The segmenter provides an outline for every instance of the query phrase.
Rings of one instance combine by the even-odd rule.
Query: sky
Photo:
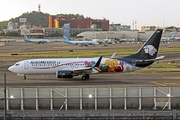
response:
[[[1,2],[0,12],[1,18],[0,16],[0,21],[7,20],[17,17],[21,15],[26,12],[38,11],[38,4],[42,5],[41,6],[41,12],[46,13],[48,13],[52,15],[61,14],[59,13],[66,14],[79,14],[84,16],[85,17],[90,17],[94,19],[102,19],[104,18],[110,21],[110,25],[112,23],[117,24],[119,23],[123,25],[130,25],[132,29],[133,27],[133,22],[137,21],[136,22],[137,29],[140,29],[141,26],[156,26],[160,27],[175,26],[179,27],[180,25],[180,0],[3,0],[5,1]],[[135,29],[135,24],[134,27]]]

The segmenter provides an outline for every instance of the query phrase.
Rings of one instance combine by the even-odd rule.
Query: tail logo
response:
[[[148,54],[152,56],[157,52],[157,50],[154,46],[150,45],[146,45],[145,47],[144,45],[144,50],[146,54]]]

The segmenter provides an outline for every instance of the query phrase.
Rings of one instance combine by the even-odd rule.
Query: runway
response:
[[[180,76],[179,72],[165,73],[138,73],[134,72],[126,73],[115,73],[101,74],[91,75],[90,79],[85,81],[81,81],[81,76],[77,76],[73,78],[67,79],[60,79],[56,78],[55,74],[53,75],[27,75],[27,79],[23,81],[22,77],[18,76],[15,74],[8,71],[7,68],[11,65],[7,64],[5,65],[1,65],[0,71],[0,75],[2,80],[0,82],[0,86],[4,86],[3,79],[4,73],[6,73],[7,79],[6,77],[8,87],[15,87],[42,86],[180,86]]]
[[[8,67],[15,63],[13,60],[15,56],[11,56],[11,60],[7,60],[10,58],[2,57],[0,55],[0,58],[2,61],[6,59],[6,63],[5,61],[0,63],[0,75],[1,77],[0,86],[3,86],[3,77],[4,73],[6,73],[7,79],[7,86],[10,87],[18,87],[39,86],[43,87],[46,86],[180,86],[180,76],[179,72],[167,73],[139,73],[133,72],[127,73],[99,74],[90,76],[90,80],[82,81],[80,76],[75,77],[71,79],[57,79],[55,75],[28,75],[26,80],[23,80],[22,77],[16,75],[16,74],[12,73],[7,70]],[[109,49],[122,47],[122,49],[131,48],[135,48],[139,49],[142,44],[122,45],[114,44],[116,45],[110,45],[107,47],[101,47],[99,44],[99,47],[84,47],[67,45],[64,43],[56,42],[55,42],[43,45],[38,45],[30,43],[6,43],[6,46],[1,46],[0,49],[1,53],[8,53],[35,52],[47,52],[59,50],[69,50],[70,48],[74,50],[82,50],[86,49],[90,50],[95,49]],[[179,60],[180,57],[178,52],[173,52],[175,53],[161,53],[157,55],[161,56],[159,55],[164,55],[166,56],[164,60]],[[163,47],[167,47],[169,45],[165,44],[164,43]],[[20,58],[23,59],[25,58]],[[10,61],[12,60],[13,62]]]

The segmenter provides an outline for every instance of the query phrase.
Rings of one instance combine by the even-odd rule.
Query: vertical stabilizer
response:
[[[31,42],[29,38],[25,35],[24,36],[24,40],[28,42]]]
[[[175,40],[176,38],[175,39],[176,34],[175,33],[168,39],[171,40]]]
[[[63,35],[64,42],[65,42],[69,43],[71,41],[65,36],[67,35]]]
[[[138,51],[136,54],[130,55],[131,57],[145,59],[151,59],[156,58],[158,51],[159,47],[162,34],[163,30],[164,29],[157,29],[152,35],[144,44]]]

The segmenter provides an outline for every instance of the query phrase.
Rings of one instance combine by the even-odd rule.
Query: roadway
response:
[[[10,87],[17,87],[38,86],[101,86],[99,85],[106,86],[180,86],[180,75],[178,72],[168,73],[149,73],[151,74],[145,73],[137,73],[133,72],[127,73],[105,74],[92,75],[89,80],[83,81],[81,80],[81,76],[78,76],[71,79],[58,79],[53,75],[34,75],[28,76],[27,74],[27,79],[25,80],[15,74],[8,71],[7,68],[11,65],[15,63],[13,60],[17,58],[15,56],[7,57],[1,57],[0,55],[0,59],[6,62],[1,62],[0,65],[0,75],[1,77],[0,86],[3,86],[3,76],[5,72],[7,76],[7,86]],[[98,49],[113,49],[121,47],[122,49],[135,48],[139,49],[142,44],[134,44],[120,45],[122,44],[108,45],[107,47],[103,47],[99,45],[95,47],[84,47],[68,45],[64,43],[58,42],[49,43],[44,45],[42,44],[38,45],[31,43],[27,43],[21,42],[23,43],[8,43],[7,42],[5,46],[0,46],[0,49],[1,53],[5,53],[38,52],[47,52],[61,50],[69,50],[70,48],[73,50],[82,50],[89,49],[87,50]],[[179,53],[161,53],[161,55],[165,55],[167,57],[163,60],[179,60]],[[168,44],[162,44],[161,47],[167,47],[170,45]],[[180,43],[173,43],[175,46],[180,45]],[[19,59],[23,59],[25,58],[21,58]]]

